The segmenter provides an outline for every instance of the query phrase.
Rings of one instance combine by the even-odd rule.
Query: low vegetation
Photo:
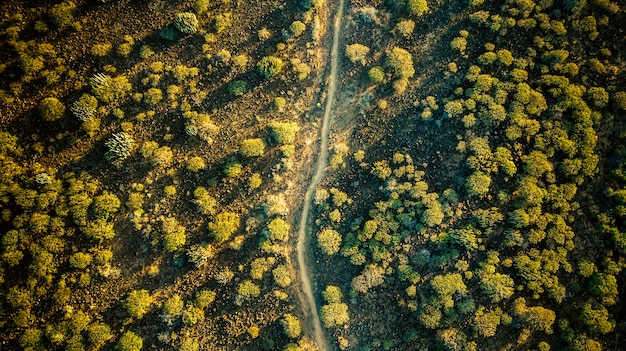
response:
[[[625,145],[626,84],[623,59],[625,10],[619,1],[483,0],[406,0],[346,2],[339,37],[337,93],[329,100],[329,57],[338,3],[323,0],[246,2],[191,0],[168,2],[58,1],[54,3],[7,0],[0,4],[0,257],[0,348],[8,350],[292,350],[316,350],[309,314],[302,305],[299,269],[308,268],[317,291],[318,311],[328,344],[339,350],[620,350],[624,332],[624,256],[626,252],[626,156]],[[320,153],[320,119],[327,101],[332,101],[329,155],[307,225],[306,268],[294,264],[302,201]]]
[[[317,82],[323,73],[325,26],[332,13],[319,0],[304,6],[276,1],[242,4],[189,0],[174,6],[156,3],[122,7],[112,3],[60,2],[56,4],[3,2],[0,29],[3,49],[0,61],[0,292],[2,348],[13,350],[145,350],[149,348],[196,351],[206,344],[216,348],[279,349],[312,344],[301,323],[302,314],[298,308],[294,272],[288,257],[292,243],[290,209],[295,207],[300,189],[287,183],[305,183],[307,175],[297,172],[310,163],[306,143],[298,137],[315,133],[314,121],[300,113],[317,102]],[[222,312],[229,311],[231,325],[222,329]]]

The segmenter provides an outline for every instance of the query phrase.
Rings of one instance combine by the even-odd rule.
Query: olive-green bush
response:
[[[268,56],[263,58],[258,62],[256,66],[259,73],[267,80],[281,73],[283,65],[283,61],[279,58],[274,56]]]
[[[143,347],[143,338],[131,331],[128,331],[123,334],[115,345],[115,349],[119,351],[140,351]]]
[[[129,294],[124,303],[125,308],[131,317],[142,318],[149,310],[153,302],[153,298],[147,290],[132,290]]]
[[[43,120],[48,121],[55,121],[60,119],[64,116],[66,108],[64,104],[56,98],[52,97],[49,97],[42,100],[39,105],[39,113]]]
[[[244,139],[240,145],[239,151],[242,156],[247,157],[259,157],[264,155],[266,145],[262,138],[253,138],[249,139]]]
[[[240,218],[238,214],[233,212],[226,211],[220,213],[215,216],[215,219],[208,224],[209,231],[217,242],[222,242],[228,240],[231,236],[234,233],[238,230],[240,223]]]
[[[198,24],[198,20],[195,14],[188,12],[183,12],[178,14],[177,13],[174,23],[175,28],[179,30],[182,33],[187,34],[191,34],[197,31]]]

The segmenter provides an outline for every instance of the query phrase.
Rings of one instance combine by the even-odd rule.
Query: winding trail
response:
[[[338,78],[339,40],[344,4],[344,0],[339,0],[337,11],[334,22],[333,27],[332,47],[330,57],[331,66],[324,113],[321,124],[320,135],[321,140],[320,145],[320,150],[317,158],[315,172],[307,189],[300,218],[296,249],[298,269],[302,282],[302,290],[307,301],[301,301],[308,306],[313,327],[314,339],[320,351],[328,350],[329,346],[325,338],[318,312],[316,300],[313,293],[312,284],[309,272],[310,267],[307,263],[306,257],[310,243],[307,237],[308,221],[314,194],[324,174],[328,159],[328,152],[330,128],[330,118],[336,90]]]

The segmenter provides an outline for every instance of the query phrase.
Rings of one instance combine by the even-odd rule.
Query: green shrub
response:
[[[589,292],[601,298],[603,303],[606,305],[611,305],[615,304],[618,293],[616,276],[606,273],[595,273],[592,277],[589,283]]]
[[[213,59],[218,63],[222,65],[227,65],[230,61],[232,56],[230,51],[223,49],[218,51],[214,56],[213,54]]]
[[[600,60],[596,58],[593,58],[588,60],[587,64],[591,71],[598,74],[602,74],[606,73],[607,68],[606,67]]]
[[[281,324],[286,335],[290,338],[297,338],[302,332],[300,324],[298,318],[290,314],[285,314],[281,320]]]
[[[210,195],[207,189],[203,187],[197,187],[194,192],[195,202],[199,209],[201,213],[211,215],[215,213],[218,204],[216,199]]]
[[[173,158],[173,154],[171,148],[168,146],[162,146],[155,150],[152,154],[150,158],[150,162],[155,166],[168,166],[171,162]]]
[[[328,285],[322,293],[325,302],[329,304],[336,303],[340,303],[343,297],[343,293],[342,293],[340,288],[336,286],[330,285]]]
[[[176,65],[172,70],[172,75],[175,80],[179,83],[183,83],[187,80],[194,77],[198,76],[199,71],[197,67],[188,67],[184,65]]]
[[[548,334],[552,334],[552,326],[556,318],[554,311],[541,306],[527,307],[525,299],[521,297],[513,301],[512,311],[514,315],[524,320],[526,325],[532,330],[537,332],[542,331]]]
[[[262,179],[260,174],[258,173],[253,173],[248,180],[248,185],[250,188],[251,189],[255,189],[259,188],[262,183]]]
[[[467,46],[467,41],[465,37],[459,36],[460,37],[455,37],[450,43],[450,47],[453,49],[457,50],[461,53],[464,54]]]
[[[33,304],[33,296],[31,291],[25,288],[21,288],[17,286],[12,286],[14,287],[9,288],[6,294],[6,300],[9,306],[16,309],[21,309],[25,310]]]
[[[221,242],[228,240],[233,233],[236,232],[239,227],[240,223],[240,219],[239,215],[233,212],[224,211],[218,214],[213,221],[209,222],[208,227],[210,232],[213,236],[216,241]]]
[[[163,98],[163,94],[161,90],[162,89],[154,88],[149,88],[143,95],[143,101],[147,104],[151,106],[153,106],[159,103]]]
[[[259,40],[262,41],[268,40],[272,35],[270,31],[266,28],[265,27],[261,29],[257,32],[257,33]]]
[[[24,331],[19,340],[19,345],[25,350],[39,350],[43,349],[42,340],[43,333],[40,329],[30,328]]]
[[[443,207],[438,201],[434,201],[426,207],[429,207],[423,212],[420,220],[425,226],[429,227],[433,227],[441,224],[443,220],[444,216]]]
[[[196,0],[194,6],[194,10],[199,14],[201,14],[207,12],[210,2],[209,0]]]
[[[154,51],[152,49],[149,45],[142,45],[139,51],[139,57],[144,60],[154,55]]]
[[[491,177],[483,172],[477,171],[470,175],[466,182],[466,188],[469,195],[475,195],[480,196],[485,195],[488,193],[491,182]]]
[[[97,219],[88,222],[85,227],[81,228],[83,232],[87,237],[101,241],[113,239],[115,236],[115,232],[113,227],[113,223],[109,223],[104,219]]]
[[[610,316],[608,311],[605,307],[601,305],[597,305],[595,309],[591,302],[586,302],[580,309],[580,318],[583,323],[589,327],[592,332],[601,334],[605,334],[609,333],[614,330],[615,325],[615,321],[609,319]]]
[[[102,194],[95,197],[92,204],[93,213],[95,217],[107,219],[111,217],[116,214],[120,207],[121,203],[117,196],[105,190]]]
[[[307,10],[311,9],[312,8],[318,8],[322,7],[325,3],[326,0],[301,0],[300,2],[303,8]]]
[[[388,164],[387,160],[383,160],[375,162],[371,170],[371,173],[376,176],[380,179],[382,180],[386,180],[392,173],[392,171]]]
[[[366,57],[370,50],[370,48],[366,46],[361,44],[355,43],[356,44],[347,45],[345,50],[345,54],[348,59],[354,64],[359,63],[364,66],[366,62]]]
[[[293,144],[295,141],[295,137],[300,129],[299,125],[295,122],[270,122],[269,126],[272,132],[272,135],[275,141],[280,144]]]
[[[570,346],[572,351],[602,351],[603,347],[601,343],[589,337],[583,333],[575,336],[575,340],[573,340]],[[574,336],[571,337],[574,338]],[[572,333],[573,335],[573,330]]]
[[[380,83],[384,80],[385,76],[385,73],[381,66],[376,66],[371,68],[368,72],[368,76],[373,83]]]
[[[303,62],[299,62],[299,59],[294,59],[291,61],[293,69],[297,74],[299,80],[302,80],[307,78],[311,70],[308,64],[307,64]]]
[[[183,337],[181,339],[178,351],[199,351],[200,347],[200,346],[199,342],[195,339],[190,337]]]
[[[90,325],[87,330],[88,339],[92,345],[96,348],[103,345],[110,340],[113,336],[111,329],[107,324],[100,322],[95,322]]]
[[[552,326],[556,318],[555,312],[549,309],[545,308],[541,306],[535,306],[527,309],[524,315],[526,322],[531,329],[535,331],[542,331],[548,334],[552,334]]]
[[[494,63],[497,59],[497,54],[493,52],[489,51],[491,52],[486,52],[479,56],[478,58],[478,62],[483,65],[489,65]]]
[[[475,314],[473,320],[472,328],[476,331],[476,333],[483,337],[491,337],[495,335],[497,328],[500,324],[501,320],[499,311],[486,311],[483,309],[479,309]]]
[[[264,258],[257,258],[252,261],[250,270],[250,274],[251,278],[258,280],[262,279],[264,274],[275,264],[276,260],[274,257],[268,257]]]
[[[187,163],[187,170],[196,173],[206,168],[206,165],[203,158],[196,156],[194,156],[189,159]]]
[[[141,147],[141,153],[144,159],[148,160],[151,158],[155,151],[159,146],[157,142],[153,141],[145,141]]]
[[[162,220],[162,231],[164,235],[164,246],[167,251],[171,252],[175,251],[186,243],[186,234],[185,236],[186,228],[180,224],[174,217],[168,217],[163,219]]]
[[[410,20],[403,20],[399,22],[398,23],[395,28],[396,31],[406,38],[410,38],[413,33],[415,27],[415,23],[414,21],[409,19]]]
[[[228,84],[228,90],[231,95],[236,97],[245,94],[248,90],[248,83],[245,81],[241,80],[237,80],[232,82]]]
[[[204,314],[204,310],[192,304],[188,303],[186,307],[182,313],[182,321],[185,326],[191,326],[196,324],[204,320],[205,316]]]
[[[92,255],[88,253],[77,252],[77,253],[72,254],[69,259],[70,266],[74,268],[80,269],[84,269],[88,267],[90,264],[92,260]]]
[[[268,225],[267,229],[268,239],[275,241],[286,241],[289,236],[290,225],[280,217],[276,217]]]
[[[439,342],[441,349],[446,350],[459,350],[476,351],[476,347],[474,342],[468,343],[466,334],[459,330],[455,328],[448,328],[446,329],[441,329],[437,331],[437,341]]]
[[[296,37],[300,36],[306,29],[306,25],[300,21],[294,21],[290,26],[290,31],[293,36]]]
[[[196,15],[190,12],[178,13],[174,21],[174,27],[182,33],[187,34],[191,34],[197,32],[198,21]]]
[[[20,250],[16,250],[6,249],[6,250],[2,255],[2,260],[12,267],[18,265],[20,262],[24,257],[24,253]]]
[[[514,61],[514,57],[510,51],[505,49],[502,49],[497,51],[497,56],[500,63],[506,66],[510,66]]]
[[[247,330],[248,333],[251,338],[254,339],[258,337],[260,331],[258,326],[254,325],[251,325]]]
[[[597,266],[592,262],[586,260],[582,260],[578,262],[577,267],[578,274],[583,277],[588,278],[592,276],[593,274],[597,272]]]
[[[279,287],[285,288],[291,285],[291,279],[290,272],[287,266],[283,265],[278,265],[272,272],[274,280]]]
[[[120,338],[116,344],[115,349],[119,351],[141,351],[143,344],[143,339],[132,331],[126,331]]]
[[[333,255],[338,252],[342,241],[341,235],[336,231],[332,229],[327,228],[318,234],[317,238],[318,246],[322,251],[328,255]]]
[[[320,318],[326,328],[330,328],[339,326],[343,325],[349,321],[348,306],[344,303],[331,303],[326,305],[322,306],[320,313]]]
[[[215,17],[214,27],[217,34],[222,32],[231,25],[231,16],[230,12],[225,14],[220,14]]]
[[[259,286],[255,284],[251,281],[250,280],[246,280],[239,284],[237,291],[238,294],[244,297],[255,297],[259,295],[260,294],[260,290]]]
[[[161,317],[165,322],[169,324],[173,322],[175,318],[181,315],[184,307],[184,302],[179,295],[175,295],[167,299],[163,304],[163,309]]]
[[[453,294],[458,293],[465,293],[467,290],[467,288],[463,281],[462,276],[458,273],[449,273],[442,275],[437,275],[431,279],[430,284],[433,289],[439,297],[453,296]]]
[[[419,16],[417,17],[424,15],[429,10],[428,5],[426,0],[407,0],[406,5],[408,13],[414,15]]]
[[[524,169],[527,173],[527,174],[535,177],[539,177],[544,174],[548,172],[552,172],[553,168],[552,163],[548,159],[547,155],[539,151],[534,150],[529,153],[529,154],[522,157],[522,160],[524,164]]]
[[[294,343],[288,343],[283,347],[281,351],[302,351],[302,349],[298,344]],[[309,0],[304,0],[307,1]]]
[[[273,101],[274,106],[279,110],[282,111],[286,105],[287,102],[285,98],[283,97],[276,97]]]
[[[7,132],[0,131],[0,154],[4,155],[9,153],[14,154],[20,153],[18,146],[17,147],[18,138],[14,136]]]
[[[558,64],[562,63],[568,58],[569,54],[570,53],[566,50],[558,49],[560,50],[556,50],[546,51],[541,57],[542,61],[547,64],[548,64],[552,67],[553,67]]]
[[[461,100],[454,100],[447,102],[445,106],[444,107],[445,112],[451,117],[462,115],[464,111],[463,101]]]
[[[85,350],[85,346],[83,343],[83,338],[81,334],[76,334],[67,339],[66,342],[65,351],[83,351]],[[96,345],[93,346],[96,347]]]
[[[61,29],[70,25],[74,22],[73,12],[76,10],[76,6],[73,2],[69,1],[65,1],[55,5],[50,9],[49,14],[52,21],[55,25]]]
[[[49,97],[42,100],[39,105],[39,113],[43,120],[48,121],[55,121],[63,117],[65,113],[65,106],[57,98]]]
[[[394,94],[398,95],[402,95],[406,90],[408,88],[409,80],[405,78],[401,78],[394,81],[392,86],[394,91]]]
[[[229,161],[224,167],[224,172],[227,177],[231,178],[238,177],[242,172],[243,168],[241,164],[239,162],[235,161]]]
[[[172,252],[177,250],[186,243],[186,237],[184,231],[177,231],[165,234],[163,242],[164,247],[167,251]]]
[[[387,54],[386,66],[390,68],[396,78],[410,78],[414,76],[415,72],[413,65],[413,61],[411,53],[404,49],[397,47],[393,47]]]
[[[183,114],[183,116],[186,120],[186,124],[185,129],[186,133],[191,136],[197,136],[205,141],[209,144],[213,142],[215,137],[219,131],[219,127],[212,121],[209,115],[192,111],[188,111]]]
[[[196,293],[195,298],[195,303],[199,308],[203,309],[207,308],[210,304],[214,302],[216,297],[216,293],[214,291],[206,289],[203,289]]]
[[[132,51],[134,43],[134,41],[131,36],[126,36],[126,38],[130,38],[130,40],[120,44],[116,49],[116,51],[119,55],[123,57],[127,57]]]
[[[91,51],[92,55],[100,57],[106,56],[111,50],[112,48],[112,44],[108,42],[101,44],[95,44],[92,46]]]
[[[153,298],[147,290],[132,290],[129,294],[124,303],[126,309],[130,316],[137,318],[142,318],[149,310],[153,302]]]
[[[256,157],[263,156],[266,146],[264,141],[260,138],[255,138],[251,139],[247,139],[243,140],[240,146],[239,151],[242,156],[247,157]]]
[[[618,108],[622,110],[626,110],[626,92],[624,91],[619,91],[613,94],[613,100]]]
[[[601,108],[606,106],[607,105],[609,100],[609,96],[605,89],[601,87],[590,87],[587,92],[588,97],[595,107]]]
[[[279,58],[272,56],[268,56],[261,59],[257,64],[257,71],[267,80],[277,75],[281,72],[283,65],[283,61]]]

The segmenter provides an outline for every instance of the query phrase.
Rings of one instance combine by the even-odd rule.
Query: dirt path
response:
[[[318,312],[317,304],[312,287],[312,283],[309,272],[310,267],[307,263],[307,256],[310,256],[308,250],[311,246],[309,240],[313,235],[309,232],[308,219],[315,192],[324,174],[328,159],[328,152],[330,128],[330,120],[338,79],[339,43],[339,38],[344,5],[344,0],[339,0],[333,28],[332,46],[330,58],[331,66],[324,114],[321,123],[320,136],[321,142],[315,171],[305,195],[305,200],[300,217],[297,244],[296,248],[298,272],[301,278],[302,290],[304,294],[303,309],[309,311],[314,333],[313,337],[320,350],[330,350],[329,346],[325,338]]]

